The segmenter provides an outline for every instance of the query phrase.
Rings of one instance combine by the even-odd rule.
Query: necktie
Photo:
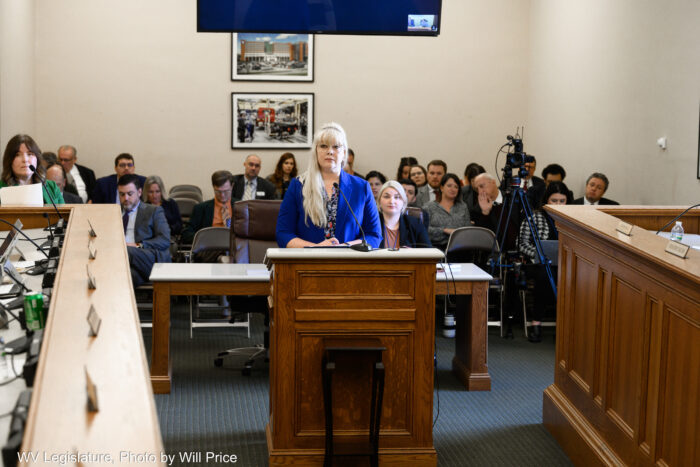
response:
[[[125,212],[122,217],[123,223],[124,233],[126,233],[128,224],[129,222],[129,213],[127,212]]]
[[[250,200],[254,199],[253,192],[253,188],[252,181],[246,181],[245,193],[244,194],[243,200]]]

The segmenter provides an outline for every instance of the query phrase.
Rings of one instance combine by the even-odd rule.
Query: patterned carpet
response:
[[[492,392],[466,392],[450,370],[454,347],[454,340],[437,336],[439,390],[435,391],[434,412],[438,418],[434,427],[434,445],[438,451],[438,466],[568,466],[572,464],[542,424],[542,392],[553,380],[554,356],[554,339],[550,329],[541,344],[530,344],[524,337],[521,329],[515,329],[515,340],[501,339],[494,328],[489,334],[489,370],[492,377]],[[262,316],[254,315],[251,340],[246,339],[244,329],[196,328],[193,340],[189,338],[186,307],[183,303],[174,306],[171,343],[174,379],[171,395],[156,395],[155,400],[166,451],[176,455],[174,465],[223,465],[223,461],[212,458],[207,462],[206,453],[236,455],[238,466],[267,466],[267,453],[265,431],[269,411],[267,365],[262,364],[247,377],[241,375],[242,358],[227,360],[221,368],[214,367],[213,361],[217,353],[228,348],[252,345],[262,341]],[[143,329],[146,348],[150,352],[151,330]],[[201,462],[188,455],[201,452]]]

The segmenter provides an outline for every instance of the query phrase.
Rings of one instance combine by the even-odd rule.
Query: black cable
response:
[[[6,412],[8,413],[0,414],[0,418],[9,417],[7,416],[12,416],[13,412]]]
[[[657,235],[671,224],[682,216],[691,209],[700,206],[700,203],[692,206],[688,208],[669,222],[656,232]]]
[[[13,224],[5,220],[0,218],[0,222],[4,223],[10,226],[23,236],[29,241],[40,251],[49,259],[49,255],[35,242],[27,235],[21,230],[16,228]]]
[[[437,411],[432,427],[434,428],[439,418],[440,412],[440,400],[439,396],[440,392],[439,383],[438,362],[437,353],[437,343],[435,347],[434,362],[435,377],[436,387]]]

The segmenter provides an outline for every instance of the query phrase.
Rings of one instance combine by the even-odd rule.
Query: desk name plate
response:
[[[630,236],[634,226],[633,225],[623,221],[622,222],[621,220],[616,228],[617,231],[627,236]]]
[[[690,248],[690,246],[682,244],[673,240],[669,240],[668,244],[666,246],[665,251],[681,258],[685,259]]]

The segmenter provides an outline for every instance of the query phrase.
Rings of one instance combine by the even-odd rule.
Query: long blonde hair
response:
[[[303,205],[305,213],[305,223],[308,225],[309,218],[316,227],[324,227],[327,221],[324,197],[325,188],[320,168],[318,163],[317,148],[319,144],[338,145],[342,147],[342,152],[343,156],[340,162],[340,171],[347,162],[347,150],[348,146],[346,134],[344,130],[339,124],[332,122],[323,125],[319,131],[315,133],[309,160],[307,170],[298,177],[302,185]]]

